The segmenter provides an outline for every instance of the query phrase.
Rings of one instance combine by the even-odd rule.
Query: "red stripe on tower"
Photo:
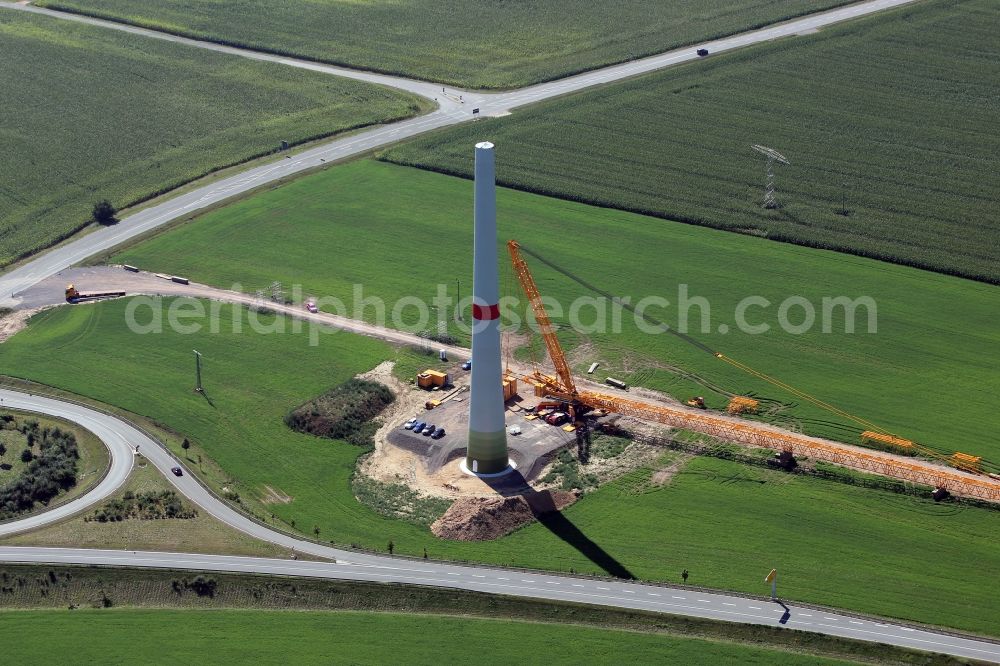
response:
[[[474,319],[479,320],[491,320],[499,318],[499,309],[497,304],[483,306],[473,303],[472,306],[472,314]]]

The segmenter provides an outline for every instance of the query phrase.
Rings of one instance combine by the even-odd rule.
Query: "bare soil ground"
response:
[[[28,320],[43,309],[42,307],[35,308],[16,310],[0,318],[0,343],[2,343],[23,329],[26,325]]]
[[[694,457],[692,454],[684,453],[680,453],[674,460],[667,465],[657,470],[652,474],[651,479],[652,485],[659,487],[668,483],[687,463],[690,459]]]
[[[463,498],[456,501],[441,518],[431,525],[431,531],[438,537],[452,540],[475,541],[491,540],[502,537],[535,520],[538,516],[555,511],[559,511],[576,501],[579,495],[571,492],[543,490],[505,497],[479,497]]]

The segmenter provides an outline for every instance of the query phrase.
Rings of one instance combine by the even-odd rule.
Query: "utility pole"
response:
[[[766,157],[766,175],[763,205],[764,209],[775,209],[780,207],[775,192],[775,183],[774,166],[775,162],[786,165],[791,164],[787,159],[777,151],[771,148],[757,144],[753,144],[752,149]]]
[[[204,392],[203,391],[201,372],[201,360],[202,354],[196,350],[192,350],[195,355],[196,363],[196,384],[195,391],[200,393]]]
[[[460,279],[456,278],[456,290],[457,294],[456,305],[457,318],[458,322],[463,320],[462,310],[460,304],[461,299],[460,292]]]

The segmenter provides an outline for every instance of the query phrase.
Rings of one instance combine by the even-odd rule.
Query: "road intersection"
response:
[[[989,661],[1000,661],[1000,643],[779,601],[667,586],[399,558],[338,549],[289,535],[255,520],[225,503],[189,473],[177,478],[168,471],[180,462],[157,442],[124,420],[79,404],[8,390],[0,390],[2,405],[71,420],[94,432],[109,447],[112,462],[108,475],[87,494],[51,510],[21,520],[0,524],[0,536],[30,530],[71,516],[110,496],[124,484],[133,465],[135,448],[187,498],[213,517],[247,534],[326,561],[289,560],[212,555],[29,547],[0,547],[0,562],[119,566],[256,573],[426,585],[540,599],[577,602],[803,630]],[[196,47],[318,71],[400,89],[437,101],[438,109],[426,115],[340,137],[195,188],[134,213],[115,226],[84,235],[24,263],[0,278],[0,305],[18,306],[18,293],[68,267],[172,221],[261,186],[325,164],[364,153],[428,131],[474,120],[472,109],[479,109],[479,116],[499,115],[529,104],[698,59],[696,47],[716,53],[810,32],[836,23],[911,3],[915,0],[873,0],[674,51],[512,91],[491,93],[441,89],[437,84],[348,69],[197,41],[126,25],[19,5],[0,4],[0,8],[33,12],[190,45]]]
[[[0,2],[0,10],[32,12],[62,20],[80,22],[239,56],[317,71],[408,91],[437,101],[439,107],[429,114],[349,134],[190,190],[125,217],[118,224],[89,233],[43,253],[0,276],[0,306],[18,307],[17,294],[34,284],[92,256],[99,254],[170,222],[275,181],[340,160],[356,156],[429,131],[475,120],[472,110],[478,108],[480,117],[510,113],[514,109],[574,92],[697,60],[696,48],[705,48],[714,54],[812,32],[831,25],[911,3],[916,0],[870,0],[783,23],[556,80],[506,92],[489,93],[449,89],[442,95],[437,84],[327,65],[204,42],[114,22],[23,5]]]

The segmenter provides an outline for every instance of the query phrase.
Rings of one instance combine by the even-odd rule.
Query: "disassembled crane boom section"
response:
[[[751,421],[699,411],[672,408],[647,402],[587,391],[578,391],[572,377],[571,370],[559,343],[531,273],[521,255],[519,243],[511,239],[508,244],[514,271],[531,306],[556,372],[555,378],[536,369],[527,379],[540,386],[545,394],[566,402],[571,412],[577,416],[591,410],[603,410],[706,434],[728,441],[803,456],[928,486],[962,496],[1000,502],[1000,480],[991,477],[981,478],[915,460],[905,460],[887,453],[865,450],[807,436],[785,432]],[[979,458],[955,453],[953,464],[968,472],[975,472],[980,466]],[[737,401],[741,411],[753,411],[757,406],[757,400],[741,398]]]

